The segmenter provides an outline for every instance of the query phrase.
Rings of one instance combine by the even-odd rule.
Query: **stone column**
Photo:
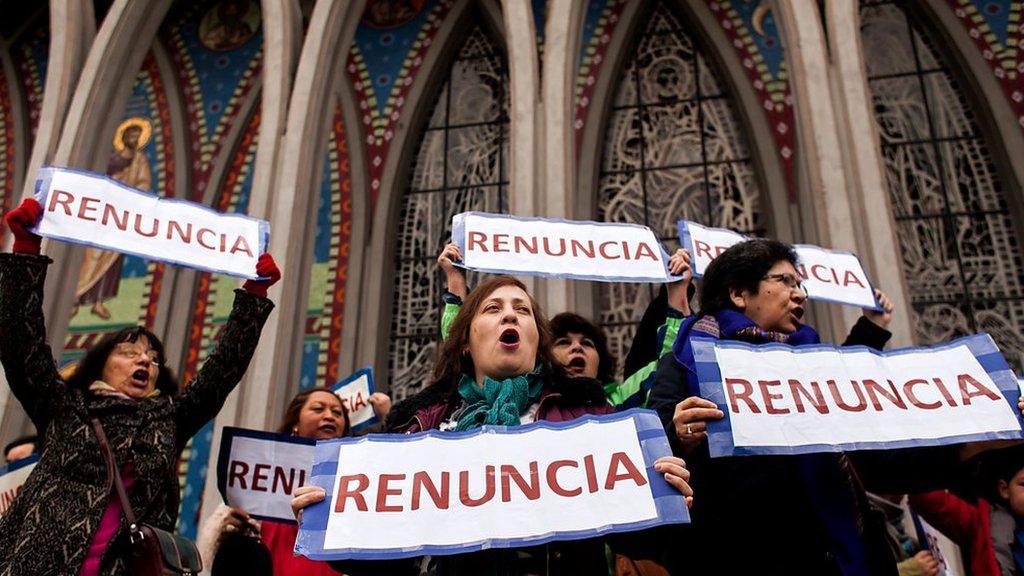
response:
[[[577,60],[585,3],[571,0],[551,0],[547,7],[544,40],[544,65],[542,70],[543,126],[537,146],[541,153],[538,168],[543,177],[542,198],[537,215],[555,218],[576,219],[580,216],[573,213],[576,193],[574,135],[572,126]],[[545,282],[544,307],[552,314],[563,311],[576,309],[575,288],[570,280],[550,279]]]
[[[848,177],[830,78],[831,73],[828,50],[817,5],[805,0],[778,0],[774,6],[786,49],[794,94],[799,146],[798,153],[803,156],[800,194],[808,196],[815,222],[802,226],[804,233],[824,247],[856,251],[857,247],[853,216],[847,190]],[[860,315],[860,311],[848,306],[829,305],[818,308],[825,316],[819,324],[831,326],[831,335],[822,335],[833,341],[841,341]]]
[[[264,55],[260,96],[262,115],[253,178],[250,213],[265,218],[270,208],[279,166],[285,162],[279,161],[285,140],[286,122],[293,75],[301,46],[302,18],[297,0],[262,0],[263,49]],[[203,519],[214,511],[221,500],[216,484],[216,467],[222,430],[225,425],[237,425],[266,430],[273,430],[274,411],[284,404],[281,397],[277,402],[265,397],[253,401],[254,395],[266,393],[262,389],[245,380],[227,399],[215,421],[201,508]],[[239,413],[242,405],[258,406],[261,401],[268,412],[261,418],[257,409],[247,420]],[[270,386],[269,392],[286,393],[290,388],[284,385]],[[253,377],[259,368],[254,358],[247,375]],[[241,130],[245,130],[245,115],[240,115],[237,124]],[[269,321],[262,338],[272,338]],[[277,231],[272,227],[273,236],[287,233],[284,229]],[[285,260],[275,253],[275,258],[282,267]],[[229,158],[234,151],[224,148],[225,157]],[[208,194],[215,194],[216,186],[208,186]],[[308,268],[291,273],[308,275]],[[271,315],[281,314],[279,309]]]
[[[134,76],[123,74],[124,69],[138,70],[146,53],[131,49],[153,37],[171,1],[165,0],[143,3],[120,0],[111,5],[98,36],[91,2],[84,0],[53,0],[50,4],[50,40],[48,62],[40,118],[23,188],[23,196],[32,195],[36,171],[44,164],[65,165],[93,168],[97,158],[96,152],[106,141],[106,135],[112,131],[113,117],[105,113],[126,101]],[[44,303],[44,311],[49,342],[57,355],[62,349],[81,260],[81,251],[65,243],[45,241],[43,252],[55,260],[48,273]],[[27,419],[4,381],[0,386],[0,436],[5,437],[21,433],[27,426]]]
[[[847,185],[852,205],[852,222],[856,231],[858,255],[876,285],[885,291],[892,300],[896,311],[889,328],[893,333],[893,345],[904,346],[913,344],[910,301],[903,274],[896,226],[891,207],[884,168],[860,39],[858,4],[855,0],[833,0],[826,4],[826,18],[835,79],[837,120],[843,136],[843,147],[849,165]]]
[[[269,145],[280,147],[271,155],[276,156],[276,176],[265,163],[250,202],[250,215],[269,219],[271,232],[270,250],[282,271],[283,280],[271,288],[269,296],[278,305],[264,328],[260,343],[244,380],[236,421],[242,426],[255,429],[271,429],[287,393],[299,377],[303,324],[307,297],[312,233],[310,223],[315,209],[325,135],[330,125],[328,107],[333,76],[344,72],[338,54],[347,54],[363,8],[362,0],[349,3],[320,0],[314,9],[299,58],[285,123],[281,124],[280,107],[288,84],[282,78],[268,77],[265,82],[272,84],[270,97],[277,98],[273,128],[284,134],[271,133]],[[278,72],[289,71],[290,38],[296,31],[293,20],[273,25],[279,27],[271,41],[276,61],[272,64]],[[279,3],[266,16],[298,17],[291,3]],[[262,138],[269,128],[262,126],[260,149],[269,143]]]

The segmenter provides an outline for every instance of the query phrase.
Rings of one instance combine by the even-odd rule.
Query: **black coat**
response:
[[[129,498],[138,520],[172,532],[179,509],[179,485],[174,466],[188,440],[220,410],[227,396],[243,376],[253,354],[264,322],[274,306],[269,300],[238,289],[233,309],[217,346],[195,378],[177,398],[165,395],[139,400],[93,396],[82,390],[68,388],[58,375],[50,348],[46,341],[41,304],[46,268],[51,259],[35,255],[0,254],[0,356],[8,383],[44,440],[40,459],[17,498],[0,521],[0,576],[27,575],[77,575],[113,490],[90,420],[93,415],[99,418],[120,466],[132,462],[134,483]],[[102,556],[100,574],[126,574],[127,529],[122,517],[121,527]]]
[[[844,454],[820,454],[807,458],[788,456],[751,456],[710,458],[706,442],[690,454],[680,454],[687,462],[694,491],[693,523],[685,529],[685,537],[671,563],[679,574],[803,575],[828,576],[842,574],[819,513],[821,502],[814,502],[804,484],[806,475],[801,466],[816,465],[817,479],[832,497],[827,505],[853,507],[862,524],[858,526],[872,576],[897,575],[896,562],[886,544],[884,519],[869,511],[863,489],[881,492],[912,492],[940,487],[957,464],[956,450],[946,447],[908,450],[864,451],[847,453],[856,473],[843,471]],[[686,397],[687,369],[671,355],[662,358],[648,405],[658,412],[675,449],[679,449],[672,419],[676,405]],[[843,345],[865,345],[881,350],[891,335],[862,317]]]

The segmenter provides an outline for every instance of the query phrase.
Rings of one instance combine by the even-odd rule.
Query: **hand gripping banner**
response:
[[[20,492],[24,484],[39,460],[39,455],[35,454],[28,457],[14,461],[0,468],[0,518],[4,515]]]
[[[290,504],[294,490],[306,484],[314,454],[315,441],[294,435],[273,433],[229,427],[223,429],[217,464],[217,485],[225,503],[233,507],[244,509],[254,518],[295,524]]]
[[[837,347],[826,345],[791,346],[783,344],[752,345],[738,342],[694,338],[693,347],[701,396],[718,404],[726,418],[709,423],[708,430],[711,455],[792,454],[930,446],[989,440],[1024,438],[1017,402],[1021,394],[1012,371],[988,334],[978,334],[931,347],[910,348],[881,352],[863,346]]]
[[[269,238],[268,222],[243,215],[220,213],[205,205],[178,199],[167,199],[135,189],[103,175],[69,168],[42,167],[36,180],[35,196],[43,208],[43,217],[33,231],[42,236],[207,271],[254,279],[257,259],[266,249]]]
[[[667,268],[668,256],[652,230],[644,226],[630,224],[536,218],[523,218],[500,214],[465,212],[452,217],[452,242],[459,246],[464,260],[457,265],[470,269],[488,272],[615,282],[671,282],[681,279],[670,275]]]
[[[809,298],[877,310],[882,310],[875,298],[874,289],[858,257],[850,252],[830,250],[812,245],[794,245],[798,258],[797,271]],[[694,278],[701,278],[711,261],[728,248],[749,238],[730,230],[707,227],[681,219],[677,223],[681,246],[689,250],[692,258]]]
[[[370,560],[464,553],[486,549],[531,546],[553,541],[589,538],[612,532],[636,530],[667,523],[686,523],[689,519],[683,496],[652,468],[656,459],[671,453],[663,427],[654,412],[635,409],[604,417],[589,416],[563,423],[538,422],[517,427],[486,426],[470,432],[427,432],[409,435],[385,434],[318,442],[310,483],[326,489],[326,500],[303,510],[294,552],[315,560],[356,559]]]

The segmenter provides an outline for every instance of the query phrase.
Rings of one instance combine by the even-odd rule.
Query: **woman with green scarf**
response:
[[[618,410],[645,406],[659,359],[670,352],[679,328],[685,318],[691,315],[689,301],[692,284],[691,257],[688,251],[679,248],[669,258],[668,269],[671,274],[682,279],[662,286],[657,296],[649,303],[625,361],[624,380],[615,380],[617,360],[609,348],[604,330],[592,321],[572,312],[562,312],[551,319],[553,334],[552,350],[556,360],[566,368],[570,376],[583,375],[601,380],[607,400]],[[455,264],[462,260],[461,250],[455,243],[448,243],[437,258],[438,265],[445,276],[446,283],[440,326],[442,339],[448,338],[453,322],[468,292],[466,272]]]
[[[615,409],[606,401],[602,384],[594,378],[570,377],[552,355],[550,325],[521,281],[510,276],[493,276],[482,283],[469,295],[453,322],[448,339],[444,341],[431,385],[394,407],[388,417],[385,430],[399,434],[430,430],[453,431],[469,430],[485,425],[515,426],[541,420],[559,423],[590,414],[608,414]],[[604,538],[557,542],[521,549],[495,549],[460,555],[388,561],[331,563],[338,570],[353,576],[364,574],[501,575],[608,574]],[[655,461],[655,470],[665,475],[668,482],[690,500],[689,475],[681,458],[667,457]],[[324,498],[324,490],[311,486],[296,490],[292,508],[297,511]]]

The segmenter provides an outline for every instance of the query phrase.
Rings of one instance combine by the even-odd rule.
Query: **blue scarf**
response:
[[[522,414],[533,400],[539,397],[542,385],[538,367],[531,373],[499,381],[485,377],[482,387],[478,386],[474,378],[463,374],[459,384],[458,390],[465,402],[466,406],[459,415],[455,430],[460,431],[469,430],[485,425],[518,426]]]
[[[863,522],[862,511],[867,505],[849,461],[845,454],[824,453],[793,456],[806,488],[807,495],[832,543],[837,562],[845,576],[870,576],[863,539]],[[689,395],[699,395],[699,388],[690,385],[690,380],[697,381],[691,337],[706,337],[725,340],[734,340],[755,344],[779,342],[791,345],[818,344],[821,338],[809,325],[801,325],[797,331],[787,334],[764,330],[742,312],[731,310],[722,310],[712,316],[692,317],[685,319],[672,350],[677,361],[688,368],[687,386]],[[848,494],[840,498],[838,490]]]

